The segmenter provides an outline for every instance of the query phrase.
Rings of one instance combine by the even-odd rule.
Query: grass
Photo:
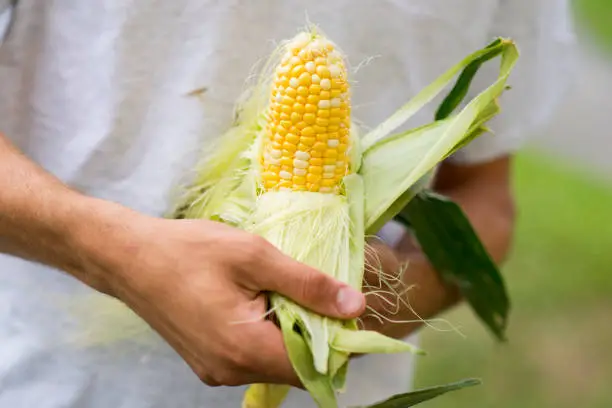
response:
[[[513,302],[508,344],[497,344],[464,306],[444,316],[460,326],[467,339],[453,333],[424,330],[423,345],[430,355],[420,360],[417,377],[417,387],[455,381],[465,377],[480,377],[483,385],[435,400],[423,405],[430,408],[494,407],[499,408],[572,408],[576,407],[595,408],[612,406],[612,390],[608,387],[612,374],[612,353],[608,352],[612,341],[612,326],[609,315],[612,310],[612,222],[612,186],[553,158],[527,151],[519,156],[515,168],[516,192],[520,214],[513,253],[504,270]]]

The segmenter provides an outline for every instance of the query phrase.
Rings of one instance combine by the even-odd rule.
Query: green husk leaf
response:
[[[338,350],[350,353],[361,354],[380,354],[393,353],[410,352],[419,355],[425,355],[425,352],[409,343],[388,337],[378,332],[366,330],[362,330],[356,331],[343,329],[336,332],[335,336],[332,342],[332,347]]]
[[[365,235],[363,222],[364,218],[364,208],[365,202],[364,185],[361,176],[354,174],[344,177],[343,182],[349,206],[350,228],[350,239],[349,246],[350,256],[349,265],[350,269],[349,276],[349,284],[356,289],[361,291],[363,282],[365,255]]]
[[[320,408],[338,408],[335,392],[329,379],[326,375],[319,373],[314,367],[312,363],[313,357],[310,349],[302,334],[298,333],[299,327],[296,328],[297,318],[292,311],[281,306],[277,313],[287,352],[293,367],[300,380],[311,396]],[[273,298],[279,295],[272,295]]]
[[[438,386],[423,389],[412,392],[396,395],[386,400],[367,406],[354,406],[349,408],[408,408],[450,392],[459,390],[473,386],[480,385],[481,381],[477,379],[467,379],[459,382]]]
[[[510,306],[509,296],[501,273],[481,242],[466,216],[458,205],[451,200],[429,191],[423,191],[416,196],[401,213],[401,219],[407,220],[424,252],[434,267],[447,281],[457,285],[474,311],[493,334],[501,341],[505,341],[505,332]]]
[[[481,129],[483,117],[488,117],[496,111],[492,107],[495,100],[505,90],[505,84],[518,55],[515,45],[509,40],[499,40],[498,45],[487,47],[484,51],[498,54],[501,46],[502,61],[498,79],[490,86],[478,95],[457,114],[421,127],[383,139],[378,139],[372,143],[363,143],[368,146],[363,153],[363,160],[360,172],[364,179],[366,194],[365,221],[366,231],[371,231],[373,226],[379,226],[394,217],[401,208],[400,204],[404,205],[409,201],[411,188],[468,138],[478,134],[477,129]],[[442,86],[446,84],[448,78],[444,76],[433,83]],[[481,53],[472,54],[478,58],[486,54]]]
[[[290,386],[277,384],[253,384],[246,390],[241,408],[276,408],[281,406],[291,388]]]
[[[376,145],[364,154],[361,171],[366,192],[365,197],[365,222],[366,234],[375,234],[384,224],[395,216],[412,198],[417,193],[419,188],[423,188],[428,180],[426,172],[422,174],[416,171],[415,167],[422,163],[437,141],[443,137],[452,124],[448,120],[434,122],[422,127],[391,136]]]
[[[473,79],[478,71],[484,63],[498,56],[503,50],[499,45],[501,44],[501,39],[497,39],[483,49],[486,50],[488,49],[492,51],[486,53],[470,62],[463,70],[456,82],[453,88],[441,103],[438,108],[435,115],[435,120],[439,120],[447,118],[461,103],[467,94]]]
[[[362,150],[367,150],[384,138],[411,118],[427,104],[443,91],[443,90],[452,80],[457,74],[468,67],[478,69],[483,62],[496,56],[503,52],[507,52],[508,47],[514,47],[511,41],[504,39],[498,38],[486,47],[473,53],[465,58],[459,63],[448,70],[420,92],[391,116],[368,133],[362,139]],[[455,87],[447,97],[449,107],[455,105],[457,100],[457,96],[463,92],[466,82],[469,87],[469,81],[463,81]],[[472,65],[474,62],[482,60],[480,64]],[[470,77],[466,74],[465,79]]]

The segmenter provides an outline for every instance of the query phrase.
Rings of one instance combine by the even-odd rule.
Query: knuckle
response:
[[[232,370],[225,368],[219,368],[214,370],[214,372],[206,372],[198,373],[199,379],[205,384],[211,387],[231,386],[235,386],[242,385],[244,381],[241,381],[239,376]]]
[[[328,280],[326,276],[321,273],[316,273],[305,273],[301,275],[301,281],[299,287],[299,294],[303,299],[316,300],[324,297],[327,289],[328,284]]]
[[[216,382],[223,386],[238,386],[244,383],[236,373],[234,370],[226,369],[221,369],[215,373],[214,378]]]
[[[240,241],[238,244],[237,252],[245,263],[253,263],[257,262],[263,258],[265,253],[267,253],[269,243],[263,238],[257,235],[253,234],[246,234]]]
[[[218,387],[222,385],[217,379],[217,378],[210,373],[206,371],[199,371],[195,374],[197,374],[200,381],[207,385],[211,387]]]

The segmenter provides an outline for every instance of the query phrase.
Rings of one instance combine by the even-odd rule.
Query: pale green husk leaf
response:
[[[388,337],[378,332],[366,330],[362,330],[356,331],[344,329],[337,331],[332,343],[332,347],[337,350],[349,353],[363,354],[366,353],[375,353],[379,354],[409,352],[419,355],[424,355],[424,352],[411,344],[407,342]]]
[[[514,43],[507,41],[500,41],[496,47],[488,47],[484,51],[493,52],[501,52],[502,58],[500,72],[497,80],[473,99],[459,113],[419,128],[388,137],[383,131],[392,125],[381,126],[381,130],[371,132],[366,138],[370,142],[364,143],[363,160],[360,172],[363,175],[366,195],[365,218],[366,231],[382,225],[396,215],[399,209],[395,201],[400,200],[403,207],[416,192],[412,187],[432,170],[458,146],[464,144],[465,140],[478,134],[481,130],[483,123],[498,112],[495,101],[503,92],[511,70],[519,56]],[[394,114],[388,122],[399,126],[400,118],[409,117],[413,109],[409,103],[404,115]],[[440,89],[451,80],[446,73],[434,82]],[[462,67],[470,63],[471,59],[482,57],[482,53],[475,53],[456,67],[457,71]],[[430,93],[415,98],[425,100]]]

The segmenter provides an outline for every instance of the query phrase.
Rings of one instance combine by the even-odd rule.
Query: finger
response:
[[[257,369],[247,376],[251,382],[255,383],[278,384],[290,385],[299,388],[304,388],[291,363],[280,329],[269,321],[265,321],[252,326],[250,335],[254,340],[250,346],[253,350],[257,350],[254,354],[254,365]]]
[[[318,313],[331,317],[345,319],[358,317],[365,309],[365,299],[363,294],[346,284],[326,274],[306,265],[296,261],[278,251],[269,251],[274,253],[269,255],[261,266],[262,270],[255,274],[254,278],[260,290],[266,290],[279,293],[291,299],[297,303]]]

